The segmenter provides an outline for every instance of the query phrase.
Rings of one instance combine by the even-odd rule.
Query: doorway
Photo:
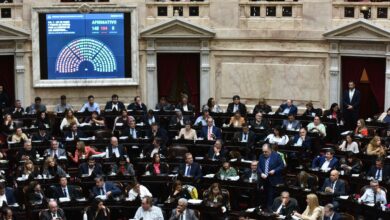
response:
[[[3,87],[4,92],[8,94],[9,100],[7,104],[8,106],[12,106],[14,104],[15,98],[15,91],[14,62],[14,56],[10,55],[3,55],[5,56],[0,56],[0,62],[1,70],[0,79],[0,83]]]
[[[182,93],[186,93],[189,98],[189,102],[194,105],[196,110],[200,109],[200,53],[157,53],[157,66],[158,88],[158,94],[159,98],[163,96],[167,98],[168,102],[175,105],[180,102],[181,96]]]
[[[344,92],[348,87],[348,82],[351,81],[355,82],[357,88],[361,93],[361,98],[359,114],[359,118],[366,118],[371,117],[375,115],[384,111],[385,83],[385,77],[386,59],[384,58],[351,57],[341,57],[342,83],[342,88]]]

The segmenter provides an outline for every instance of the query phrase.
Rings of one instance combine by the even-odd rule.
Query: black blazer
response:
[[[133,137],[130,132],[130,127],[126,127],[126,129],[122,130],[121,136],[127,136],[132,139],[133,139]],[[135,127],[135,131],[137,138],[140,138],[144,136],[142,131],[141,131],[136,128]]]
[[[382,170],[382,180],[385,180],[390,178],[390,166],[387,166],[385,165]],[[375,165],[371,166],[371,167],[367,173],[368,178],[369,177],[371,177],[375,178],[377,171],[377,169]]]
[[[239,111],[242,116],[245,116],[247,113],[247,109],[245,105],[241,103],[239,103]],[[229,103],[227,110],[228,113],[232,113],[233,115],[234,111],[233,113],[234,107],[234,103],[232,102],[233,103]]]
[[[179,103],[176,107],[176,108],[181,110],[183,112],[194,112],[195,110],[195,108],[192,104],[188,103],[187,102],[188,111],[184,111],[182,103]]]
[[[251,122],[249,123],[252,129],[261,129],[261,127],[266,130],[268,130],[270,126],[270,124],[268,120],[264,118],[263,118],[259,124],[256,121],[256,120],[249,121]]]
[[[269,114],[267,113],[272,112],[272,108],[268,105],[260,106],[261,105],[256,105],[254,109],[253,108],[253,113],[254,115],[258,113],[258,112],[263,113]]]
[[[222,148],[219,155],[215,155],[214,151],[214,147],[212,145],[209,149],[207,156],[209,158],[207,159],[221,161],[225,161],[226,159],[225,154],[226,156],[226,151]]]
[[[191,165],[190,175],[196,180],[200,178],[201,178],[202,174],[201,168],[199,164],[195,162],[194,161]],[[185,175],[186,165],[187,164],[183,163],[179,165],[179,175],[180,173],[183,177]]]
[[[164,162],[160,162],[160,174],[168,174],[169,172],[169,168],[168,164]],[[146,165],[146,171],[148,171],[153,175],[157,175],[155,171],[153,163],[150,163]]]
[[[53,218],[51,213],[50,210],[43,210],[40,214],[40,215],[39,219],[42,220],[52,220]],[[60,220],[66,220],[66,217],[63,210],[60,208],[58,208],[57,213],[57,217],[60,218],[62,219]]]
[[[140,105],[136,105],[133,101],[133,103],[129,104],[127,107],[128,110],[139,111],[141,111],[145,113],[147,112],[147,107],[143,102],[140,107]]]
[[[279,214],[282,215],[287,216],[291,215],[293,211],[298,210],[298,204],[296,199],[292,198],[290,198],[290,199],[286,206],[282,207]],[[282,204],[282,200],[281,197],[278,197],[274,199],[273,203],[271,208],[273,212],[276,212],[281,205]]]
[[[345,195],[346,192],[345,187],[345,183],[342,179],[338,179],[336,182],[334,189],[334,191],[333,195],[336,196]],[[324,192],[326,187],[330,187],[331,189],[331,184],[332,184],[330,179],[328,178],[326,179],[325,179],[324,183],[321,189],[322,192]]]
[[[105,110],[112,110],[113,103],[112,101],[108,101],[105,106]],[[119,109],[116,111],[122,111],[120,110],[126,109],[124,103],[119,101],[118,101],[117,105]]]
[[[99,176],[103,174],[102,168],[100,164],[96,163],[91,175],[92,176]],[[82,163],[79,167],[79,175],[82,176],[84,174],[88,174],[88,163],[86,162],[84,163]]]
[[[81,138],[85,138],[86,137],[84,133],[82,131],[78,130],[77,131],[77,132],[74,138],[74,140]],[[66,138],[71,138],[73,137],[72,132],[73,131],[67,131],[64,136],[66,140]]]
[[[77,191],[75,186],[71,185],[67,185],[67,187],[70,199],[73,200],[80,197],[79,192]],[[66,197],[64,193],[63,192],[62,187],[59,185],[55,187],[55,194],[57,199],[59,199],[61,197]]]
[[[147,115],[144,115],[142,119],[142,121],[145,125],[150,126],[152,125],[149,123],[149,119]],[[153,115],[155,120],[156,125],[157,124],[160,124],[159,117],[157,115]]]
[[[247,141],[246,145],[249,147],[251,147],[255,144],[256,136],[254,132],[253,131],[249,131],[247,135],[248,137],[247,136]],[[243,137],[243,133],[242,131],[234,133],[233,142],[241,142]]]
[[[168,140],[168,134],[166,130],[160,127],[157,131],[155,137],[153,134],[152,130],[150,129],[147,131],[146,136],[151,139],[157,137],[161,138],[163,142],[162,145],[166,145],[165,144]]]
[[[180,120],[179,122],[178,119],[176,115],[175,115],[171,117],[170,124],[172,126],[183,126],[180,124]],[[190,120],[190,117],[187,115],[183,115],[183,124],[184,126],[185,122]]]
[[[349,90],[344,91],[343,96],[343,107],[346,111],[348,105],[352,105],[353,107],[353,111],[354,111],[358,112],[360,105],[360,97],[361,99],[360,91],[355,88],[355,90],[354,94],[352,98],[352,100],[350,100],[349,95]]]
[[[117,147],[121,158],[126,156],[127,155],[125,150],[125,146],[124,148],[123,146],[119,144]],[[114,157],[112,146],[113,145],[110,145],[106,148],[108,148],[108,156],[109,158]]]

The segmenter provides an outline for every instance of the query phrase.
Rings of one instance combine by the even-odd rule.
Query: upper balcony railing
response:
[[[390,0],[370,0],[372,1],[366,0],[333,0],[333,19],[354,19],[358,18],[373,19],[390,19],[389,13],[390,7]]]
[[[22,0],[0,0],[0,17],[2,20],[7,19],[21,19],[23,6]]]
[[[147,17],[158,18],[170,17],[177,16],[188,17],[192,17],[209,18],[209,0],[146,0],[147,12]]]
[[[301,1],[295,0],[276,1],[244,0],[240,0],[240,14],[241,18],[302,18],[302,7],[303,5]]]

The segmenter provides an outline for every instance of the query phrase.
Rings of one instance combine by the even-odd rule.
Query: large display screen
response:
[[[41,48],[41,59],[46,59],[40,64],[44,71],[43,77],[51,80],[66,79],[117,78],[124,78],[129,75],[125,71],[130,69],[126,63],[126,50],[129,50],[129,43],[125,39],[131,40],[127,36],[126,24],[125,13],[92,13],[88,14],[44,14],[41,20],[45,25],[43,34],[41,30],[41,43],[47,48]]]

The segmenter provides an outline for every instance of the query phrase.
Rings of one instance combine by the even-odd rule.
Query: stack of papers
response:
[[[190,199],[189,198],[188,203],[193,204],[201,204],[202,202],[202,200],[196,199]]]
[[[214,178],[215,174],[208,174],[203,177],[205,178]]]

